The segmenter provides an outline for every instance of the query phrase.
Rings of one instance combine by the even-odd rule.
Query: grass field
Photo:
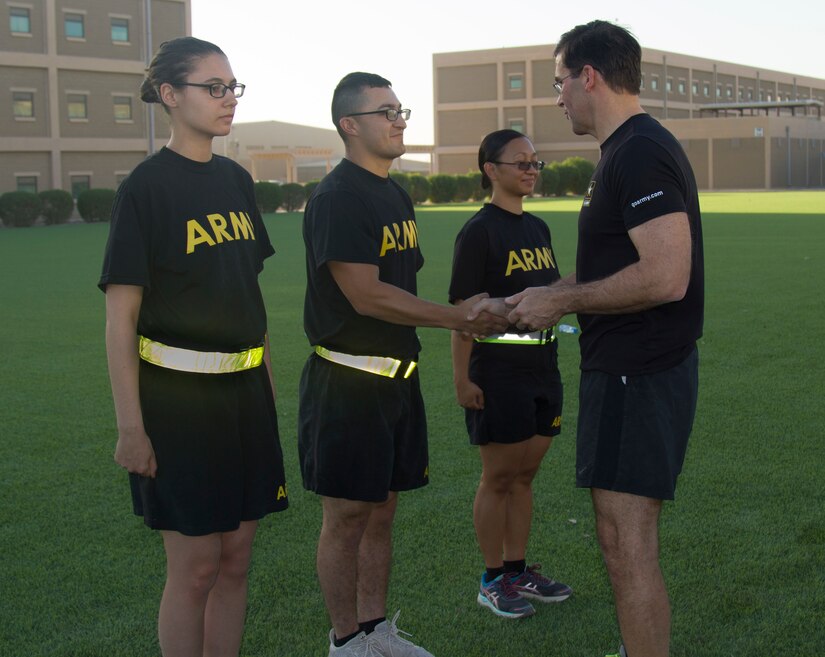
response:
[[[825,281],[825,192],[777,193],[703,194],[707,290],[705,333],[700,343],[701,383],[699,412],[675,503],[666,505],[662,520],[663,564],[673,604],[673,657],[813,656],[825,649],[825,367],[825,314],[822,288]],[[104,296],[95,288],[108,226],[77,224],[46,228],[0,229],[0,399],[0,656],[156,656],[155,618],[164,578],[161,540],[131,514],[125,473],[112,463],[115,429],[103,344]],[[388,610],[402,609],[400,625],[438,657],[598,657],[616,650],[619,638],[609,588],[598,549],[588,494],[573,487],[578,350],[574,336],[560,336],[560,358],[566,390],[564,425],[535,483],[536,509],[529,558],[576,590],[569,602],[540,608],[535,617],[515,622],[501,620],[475,605],[475,592],[482,564],[475,543],[470,508],[479,472],[477,452],[467,444],[461,412],[453,400],[447,332],[422,328],[421,374],[430,427],[431,486],[402,496],[395,532],[395,562]],[[249,657],[326,655],[328,623],[314,573],[314,549],[321,518],[318,499],[302,490],[296,459],[297,381],[308,350],[302,327],[304,276],[299,214],[277,214],[265,219],[278,255],[268,261],[261,278],[268,309],[291,508],[262,522],[251,571],[249,612],[242,654]],[[421,296],[445,301],[453,238],[475,205],[420,208],[417,219],[426,262],[419,279]],[[579,199],[532,200],[527,208],[548,220],[563,273],[573,269]]]

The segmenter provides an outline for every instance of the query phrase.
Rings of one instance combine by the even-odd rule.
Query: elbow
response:
[[[676,275],[667,277],[661,281],[659,288],[660,303],[668,303],[681,301],[687,293],[690,280],[689,271],[683,275]]]

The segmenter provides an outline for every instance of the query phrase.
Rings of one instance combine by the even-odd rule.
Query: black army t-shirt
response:
[[[208,163],[196,162],[164,148],[136,167],[120,186],[113,206],[112,221],[99,285],[104,291],[107,284],[135,285],[145,287],[138,323],[138,333],[168,345],[205,351],[235,352],[261,343],[266,331],[266,315],[258,281],[264,259],[274,252],[255,203],[253,183],[247,172],[228,158],[214,155]]]
[[[456,239],[449,295],[450,301],[469,298],[484,291],[492,297],[505,297],[518,293],[528,287],[548,285],[560,278],[555,254],[552,247],[550,230],[545,222],[531,213],[513,214],[493,204],[487,204],[463,226]],[[522,345],[498,345],[494,343],[477,343],[474,347],[474,355],[506,359],[510,364],[542,366],[543,359],[538,359],[535,348]],[[557,349],[555,342],[541,352],[546,358]]]
[[[331,261],[374,265],[378,267],[379,280],[413,294],[417,293],[416,274],[423,264],[412,202],[404,190],[392,179],[377,176],[345,159],[319,183],[307,204],[304,217],[303,233],[306,249],[307,285],[304,310],[305,332],[311,344],[355,355],[387,356],[403,359],[414,358],[421,349],[413,327],[398,325],[358,314],[335,282],[326,263]]]

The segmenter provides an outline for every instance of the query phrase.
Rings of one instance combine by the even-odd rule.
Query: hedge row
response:
[[[47,225],[61,224],[67,222],[71,216],[75,206],[74,201],[70,193],[63,190],[47,190],[37,194],[21,191],[12,191],[0,195],[0,217],[4,225],[11,227],[28,227],[33,225],[38,218],[42,217]],[[109,219],[116,191],[108,189],[90,189],[80,193],[77,200],[78,212],[83,220],[89,222],[105,221]]]

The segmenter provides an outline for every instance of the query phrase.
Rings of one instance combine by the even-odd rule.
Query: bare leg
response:
[[[257,521],[242,522],[238,530],[221,534],[221,551],[219,572],[215,583],[209,594],[205,614],[204,646],[203,657],[238,657],[244,626],[247,599],[247,577],[252,551],[252,546],[257,527]]]
[[[374,507],[370,515],[368,523],[360,542],[358,559],[357,600],[357,618],[360,623],[386,616],[386,603],[392,556],[392,527],[398,499],[397,493],[391,491],[387,501]]]
[[[186,536],[177,532],[163,531],[162,535],[167,558],[167,578],[160,606],[158,629],[160,645],[164,657],[203,657],[204,617],[208,596],[218,576],[221,551],[221,534],[194,537]]]
[[[670,623],[670,608],[667,592],[659,564],[658,521],[661,509],[661,500],[593,488],[591,493],[595,511],[598,536],[613,590],[618,620],[625,648],[631,657],[667,657],[669,653]]]
[[[525,558],[531,527],[533,512],[533,499],[532,482],[552,441],[550,437],[536,435],[520,445],[524,444],[524,452],[515,478],[510,488],[506,503],[506,520],[503,545],[503,557],[505,561],[517,561]]]
[[[336,637],[341,638],[358,631],[358,578],[359,546],[370,519],[371,512],[376,505],[372,503],[327,497],[322,497],[323,519],[316,559],[318,575],[325,602]]]

